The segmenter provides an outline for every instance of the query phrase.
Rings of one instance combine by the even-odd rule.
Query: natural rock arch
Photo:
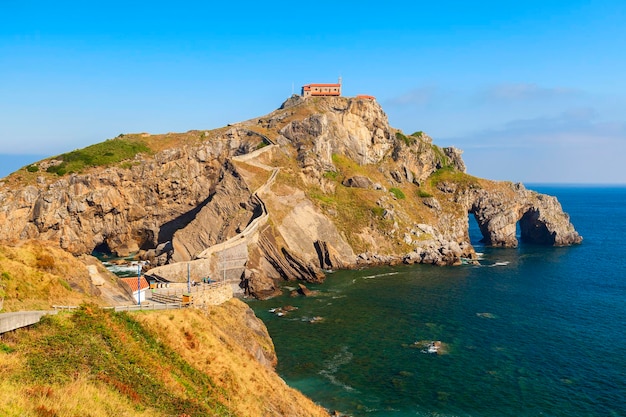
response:
[[[517,247],[519,243],[516,236],[517,224],[519,223],[521,234],[521,240],[526,243],[556,246],[562,246],[581,243],[582,238],[575,230],[570,222],[569,216],[563,211],[561,205],[555,197],[542,194],[526,189],[520,184],[511,184],[500,190],[475,190],[468,210],[468,214],[473,214],[477,222],[485,244],[498,247]]]

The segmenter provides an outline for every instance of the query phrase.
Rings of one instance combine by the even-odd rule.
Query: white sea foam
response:
[[[114,264],[107,262],[103,262],[103,265],[111,272],[119,276],[136,276],[138,273],[138,263],[126,264]]]
[[[379,274],[367,276],[364,276],[363,279],[371,279],[385,276],[389,276],[396,275],[400,272],[391,272],[389,273]]]
[[[321,375],[330,381],[334,385],[341,387],[347,391],[353,392],[357,392],[356,389],[338,380],[334,375],[339,369],[343,365],[345,365],[351,362],[353,358],[353,354],[348,350],[348,346],[342,346],[340,351],[332,357],[333,358],[324,362],[324,369],[318,372]]]

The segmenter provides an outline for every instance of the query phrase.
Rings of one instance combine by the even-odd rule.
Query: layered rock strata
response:
[[[212,277],[231,281],[237,289],[263,298],[279,291],[278,281],[289,279],[317,282],[323,280],[324,270],[400,262],[451,265],[476,258],[468,233],[468,216],[473,214],[488,245],[514,248],[519,243],[515,233],[519,222],[522,241],[548,245],[572,245],[582,241],[556,199],[526,189],[520,184],[485,180],[468,176],[459,149],[438,147],[422,131],[409,135],[391,127],[382,108],[375,101],[337,97],[306,99],[291,98],[279,109],[266,116],[237,124],[196,145],[183,145],[160,151],[151,156],[139,155],[128,165],[103,168],[64,177],[40,176],[33,185],[0,188],[0,232],[5,239],[49,239],[76,255],[104,248],[122,256],[134,253],[159,267],[150,272],[162,279],[174,281]]]

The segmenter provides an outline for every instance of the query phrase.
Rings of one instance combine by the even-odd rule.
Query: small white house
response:
[[[121,281],[129,287],[131,291],[135,301],[139,303],[146,301],[146,295],[149,288],[149,284],[146,279],[142,276],[139,280],[137,277],[131,278],[120,278]],[[137,287],[139,283],[139,288]]]

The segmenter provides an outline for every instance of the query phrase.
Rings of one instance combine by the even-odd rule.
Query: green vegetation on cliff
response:
[[[118,163],[122,161],[129,160],[139,153],[151,153],[150,149],[144,141],[133,139],[125,139],[122,134],[119,138],[112,139],[77,150],[60,155],[54,158],[62,162],[57,165],[52,165],[47,168],[47,172],[59,175],[63,175],[67,173],[78,173],[89,167],[106,166]]]

